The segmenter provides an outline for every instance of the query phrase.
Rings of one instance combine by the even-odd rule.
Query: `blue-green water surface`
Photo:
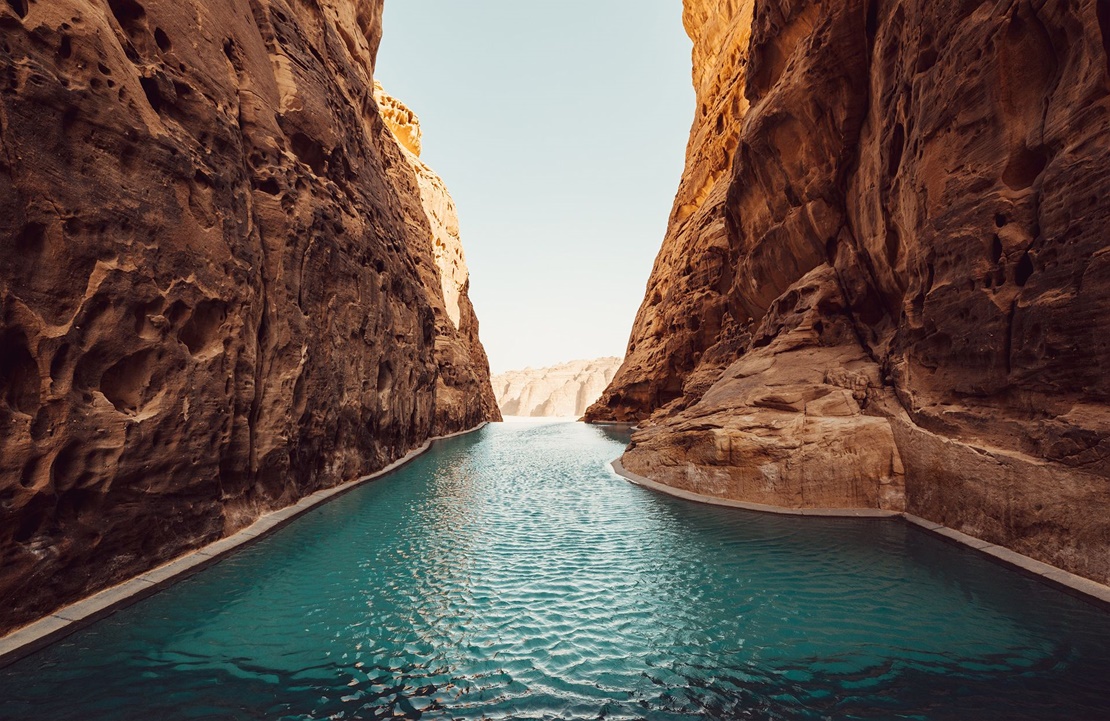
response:
[[[389,718],[827,719],[1076,720],[1110,718],[1110,627],[1106,613],[895,520],[780,517],[688,503],[632,486],[607,469],[628,438],[581,424],[509,425],[446,441],[401,470],[313,511],[279,533],[0,672],[0,717],[6,720],[363,719]]]

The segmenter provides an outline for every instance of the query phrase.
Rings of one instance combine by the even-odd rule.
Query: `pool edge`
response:
[[[309,511],[402,467],[429,450],[434,442],[474,433],[488,425],[488,421],[469,429],[430,438],[390,464],[375,472],[330,488],[322,489],[302,498],[296,503],[261,516],[252,524],[236,533],[189,552],[168,562],[55,611],[0,638],[0,668],[4,668],[125,607],[133,604],[217,563],[233,552],[242,549],[277,531]]]
[[[771,514],[816,517],[863,518],[897,518],[941,539],[979,553],[996,562],[1110,612],[1110,587],[1003,547],[909,513],[876,509],[826,508],[809,508],[801,509],[745,502],[704,495],[672,487],[637,474],[625,468],[618,457],[610,464],[613,471],[628,482],[671,496],[694,502]]]

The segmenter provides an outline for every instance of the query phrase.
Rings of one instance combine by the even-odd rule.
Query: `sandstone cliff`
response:
[[[417,267],[436,315],[436,331],[433,346],[438,372],[436,384],[436,434],[447,433],[471,423],[475,415],[492,420],[501,420],[490,383],[488,359],[479,339],[477,319],[468,295],[469,275],[461,240],[456,206],[443,180],[420,159],[422,133],[417,116],[401,101],[387,94],[380,84],[375,83],[374,96],[384,121],[396,140],[415,179],[422,212],[413,213],[410,230],[414,237],[424,237],[422,251],[431,248],[434,263],[418,262]],[[406,188],[405,197],[412,197],[411,188]]]
[[[381,31],[381,0],[324,0],[310,4],[271,0],[18,0],[0,4],[0,321],[0,608],[0,631],[244,526],[263,512],[292,503],[305,494],[377,469],[437,432],[459,430],[498,416],[464,281],[451,274],[454,291],[445,295],[433,240],[441,220],[428,215],[421,179],[385,125],[373,96],[373,63]]]
[[[692,40],[698,105],[679,194],[620,372],[588,419],[641,421],[644,427],[623,460],[629,469],[684,488],[729,497],[795,506],[868,506],[903,509],[1104,582],[1110,579],[1110,379],[1110,339],[1110,251],[1104,231],[1110,221],[1110,5],[1092,0],[1069,3],[866,0],[773,2],[685,0],[685,21]]]
[[[581,417],[587,408],[597,400],[611,381],[622,360],[616,357],[606,357],[592,360],[578,360],[549,367],[505,372],[493,377],[492,383],[497,402],[502,413],[507,416],[548,417]]]

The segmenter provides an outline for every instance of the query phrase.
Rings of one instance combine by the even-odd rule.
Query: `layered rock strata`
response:
[[[613,378],[621,363],[619,357],[605,357],[591,360],[578,360],[543,368],[529,368],[497,374],[491,380],[500,411],[507,416],[580,418],[589,406],[597,400]]]
[[[685,0],[685,21],[694,44],[694,82],[699,102],[678,199],[619,373],[588,419],[642,422],[623,463],[635,472],[703,492],[776,504],[899,508],[1104,582],[1110,580],[1110,376],[1102,370],[1110,365],[1110,251],[1104,231],[1110,221],[1110,10],[1094,0],[1066,3],[869,0],[773,2]]]
[[[373,65],[381,31],[381,1],[191,0],[17,0],[0,6],[0,323],[0,632],[242,527],[266,511],[384,466],[433,434],[470,427],[498,416],[464,283],[456,298],[445,299],[418,177],[382,118],[373,96]]]

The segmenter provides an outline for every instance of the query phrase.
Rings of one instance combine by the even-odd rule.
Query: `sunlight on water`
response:
[[[0,673],[0,719],[96,720],[469,718],[1016,719],[1097,719],[1109,714],[1110,632],[1108,615],[895,520],[779,517],[687,503],[630,485],[607,469],[627,440],[620,433],[576,424],[509,424],[445,442],[400,471],[317,510],[267,540]]]

